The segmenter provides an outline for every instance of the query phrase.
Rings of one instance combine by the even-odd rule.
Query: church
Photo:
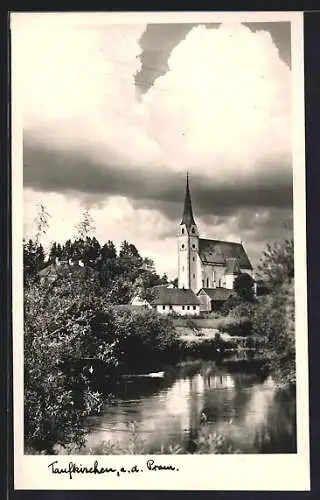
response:
[[[215,309],[219,309],[234,293],[234,281],[240,273],[246,273],[253,277],[253,269],[247,254],[241,243],[201,238],[193,215],[188,174],[187,177],[183,214],[178,233],[178,286],[168,285],[163,285],[153,288],[153,299],[149,303],[137,296],[132,299],[131,305],[136,306],[153,307],[161,314],[176,314],[180,316],[198,316],[203,312],[209,312]]]
[[[210,239],[205,239],[200,237],[193,213],[188,174],[187,177],[183,214],[178,233],[178,288],[183,289],[190,289],[196,294],[202,289],[209,289],[222,288],[232,290],[235,278],[240,272],[247,273],[253,277],[253,269],[247,254],[241,242],[240,243]]]

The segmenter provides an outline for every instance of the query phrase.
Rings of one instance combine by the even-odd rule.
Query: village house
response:
[[[149,292],[150,297],[149,300],[143,299],[137,294],[131,301],[131,306],[138,306],[148,308],[154,308],[159,314],[172,314],[184,316],[198,316],[200,313],[200,301],[191,289],[180,289],[171,284],[166,285],[159,285],[152,288]]]
[[[162,287],[157,287],[155,291],[154,296],[151,301],[152,306],[161,314],[174,314],[184,316],[198,316],[200,313],[200,301],[193,291],[189,289],[185,289]]]

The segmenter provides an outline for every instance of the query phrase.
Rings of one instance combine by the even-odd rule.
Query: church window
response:
[[[195,228],[193,226],[192,231],[193,235],[195,232]]]
[[[182,228],[182,234],[184,234],[184,228]]]
[[[190,310],[190,306],[187,306],[187,310]]]
[[[185,308],[184,304],[182,307],[183,311]]]
[[[192,257],[192,261],[194,262],[195,261],[195,257]]]
[[[181,247],[183,249],[185,245],[183,243]]]
[[[193,306],[193,310],[196,310],[196,306]]]
[[[195,244],[192,244],[192,248],[195,248]]]
[[[207,289],[209,286],[209,278],[207,278]]]
[[[204,280],[202,280],[202,287],[204,287]]]
[[[195,278],[195,274],[193,274],[193,278]]]
[[[162,309],[165,310],[165,305],[164,306],[163,304]]]

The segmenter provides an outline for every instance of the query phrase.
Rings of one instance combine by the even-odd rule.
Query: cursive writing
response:
[[[136,474],[144,471],[144,469],[139,467],[135,464],[129,468],[121,467],[117,468],[113,467],[104,467],[99,465],[98,460],[95,460],[92,466],[86,466],[71,461],[65,466],[59,466],[58,459],[48,465],[48,467],[51,471],[52,474],[64,475],[68,475],[69,479],[73,479],[73,476],[77,474],[91,474],[95,475],[108,474],[114,474],[119,477],[123,474]],[[180,470],[171,464],[156,464],[152,458],[146,461],[147,471],[177,471]]]

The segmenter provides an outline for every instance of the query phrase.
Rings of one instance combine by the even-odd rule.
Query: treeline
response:
[[[166,273],[161,276],[156,273],[153,261],[149,258],[141,256],[134,244],[123,241],[118,252],[114,244],[111,240],[102,245],[95,237],[86,236],[82,238],[69,239],[63,244],[55,242],[51,244],[47,258],[43,246],[36,240],[30,240],[24,243],[24,275],[26,287],[32,281],[39,279],[39,272],[51,265],[63,264],[87,267],[95,272],[96,278],[103,287],[110,303],[119,304],[127,304],[134,294],[138,292],[147,298],[149,291],[153,286],[167,283],[168,279]]]

